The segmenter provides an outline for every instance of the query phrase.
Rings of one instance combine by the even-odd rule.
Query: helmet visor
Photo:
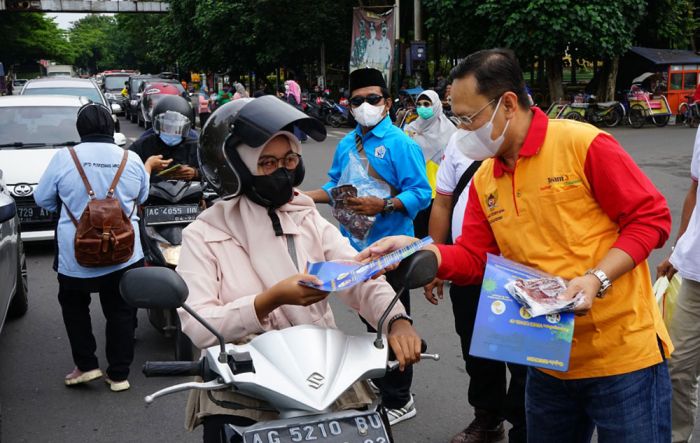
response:
[[[323,141],[326,136],[325,126],[318,120],[310,117],[296,108],[273,96],[263,96],[252,100],[243,107],[235,118],[233,126],[233,135],[237,136],[247,145],[256,148],[262,146],[276,133],[283,130],[292,131],[294,126],[304,132],[317,141]]]
[[[154,131],[159,134],[178,135],[183,137],[187,136],[191,128],[191,123],[189,119],[181,114],[173,111],[167,111],[155,117],[153,124]]]

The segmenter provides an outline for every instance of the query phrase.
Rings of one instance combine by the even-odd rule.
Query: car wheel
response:
[[[24,250],[22,241],[19,239],[18,253],[17,286],[9,306],[7,316],[10,318],[17,318],[22,316],[28,311],[28,282],[26,262],[26,256]]]

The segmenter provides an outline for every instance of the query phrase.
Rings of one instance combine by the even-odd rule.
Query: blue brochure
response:
[[[574,328],[574,314],[569,312],[533,317],[508,293],[504,286],[513,279],[530,279],[550,276],[542,272],[495,255],[488,254],[486,268],[480,296],[471,345],[470,354],[474,356],[561,371],[567,371],[568,367]]]
[[[315,285],[305,282],[299,282],[306,286],[312,287],[326,291],[334,291],[347,289],[371,278],[385,268],[391,265],[399,262],[433,242],[432,238],[426,237],[408,246],[364,264],[358,262],[348,261],[338,261],[311,263],[307,264],[306,273],[316,276],[323,283],[320,285]]]

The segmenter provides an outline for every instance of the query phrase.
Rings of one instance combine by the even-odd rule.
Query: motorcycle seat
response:
[[[617,105],[619,103],[616,101],[610,101],[606,102],[600,102],[596,103],[597,106],[603,108],[607,108],[612,107]]]

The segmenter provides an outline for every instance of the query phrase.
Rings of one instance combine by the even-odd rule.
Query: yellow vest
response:
[[[543,145],[535,155],[518,158],[514,172],[495,177],[493,158],[484,162],[474,177],[474,183],[481,205],[503,256],[509,259],[567,279],[583,275],[587,270],[596,266],[619,237],[619,226],[608,217],[595,200],[584,170],[587,152],[592,141],[602,131],[590,125],[569,120],[549,120]],[[561,379],[575,379],[623,374],[651,366],[663,361],[656,336],[662,341],[666,355],[670,355],[672,345],[655,302],[648,263],[644,261],[615,281],[603,299],[595,299],[592,310],[586,315],[576,318],[569,368],[568,372],[542,371]]]

